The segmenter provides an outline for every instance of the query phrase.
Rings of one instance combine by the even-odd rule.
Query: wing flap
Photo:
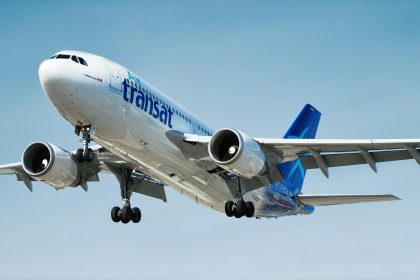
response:
[[[362,203],[373,202],[379,202],[397,200],[401,200],[396,196],[389,194],[384,195],[298,195],[297,199],[303,204],[307,205],[316,206],[324,206],[346,204]]]
[[[144,180],[132,187],[131,191],[147,196],[162,200],[163,202],[167,202],[166,194],[165,192],[164,185],[148,180]]]

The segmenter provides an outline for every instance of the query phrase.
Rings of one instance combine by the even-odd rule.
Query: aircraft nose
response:
[[[39,77],[41,85],[45,93],[49,95],[53,92],[58,90],[59,89],[63,71],[62,70],[59,64],[60,63],[55,63],[55,61],[50,59],[42,62],[39,67]]]

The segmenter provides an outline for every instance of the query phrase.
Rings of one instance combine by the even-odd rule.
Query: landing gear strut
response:
[[[225,203],[225,212],[228,217],[236,216],[234,217],[239,218],[245,216],[249,218],[254,216],[255,208],[254,209],[254,204],[251,202],[245,202],[243,198],[243,191],[240,180],[240,177],[238,176],[237,184],[238,184],[237,202],[236,203],[230,200]]]
[[[76,126],[75,129],[75,133],[79,136],[81,132],[82,133],[82,137],[81,141],[83,144],[83,148],[77,150],[76,155],[78,162],[82,162],[85,161],[89,162],[93,161],[94,157],[94,153],[92,149],[88,147],[91,140],[90,135],[91,129],[92,131],[92,127],[91,125],[87,125],[85,126]]]
[[[135,223],[140,222],[141,218],[141,210],[137,207],[131,208],[130,202],[131,192],[129,189],[131,175],[132,171],[126,169],[122,169],[119,178],[121,190],[121,194],[123,202],[123,208],[116,206],[111,209],[111,217],[113,221],[117,223],[121,221],[122,223],[126,224],[131,221]]]

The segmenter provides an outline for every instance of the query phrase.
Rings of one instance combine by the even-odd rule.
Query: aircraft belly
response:
[[[268,191],[270,187],[265,187],[248,193],[244,196],[246,201],[252,201],[254,205],[255,209],[254,217],[268,217],[266,218],[284,216],[297,214],[298,207],[293,199],[287,196],[283,195],[279,193],[275,193]]]
[[[231,194],[225,182],[204,170],[186,158],[176,146],[166,138],[165,133],[168,128],[146,114],[145,112],[133,108],[129,108],[125,111],[119,110],[119,114],[126,128],[125,134],[117,138],[113,137],[114,133],[108,134],[109,130],[104,126],[96,124],[97,132],[93,137],[98,143],[111,150],[117,153],[128,160],[133,161],[139,165],[139,169],[146,174],[159,180],[197,202],[204,205],[219,211],[224,211],[224,205],[225,201],[232,198]]]

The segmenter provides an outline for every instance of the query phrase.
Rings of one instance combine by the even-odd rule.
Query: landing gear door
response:
[[[122,89],[121,76],[117,65],[112,62],[108,61],[105,61],[109,71],[110,77],[109,86],[110,90],[120,95],[122,94]]]

